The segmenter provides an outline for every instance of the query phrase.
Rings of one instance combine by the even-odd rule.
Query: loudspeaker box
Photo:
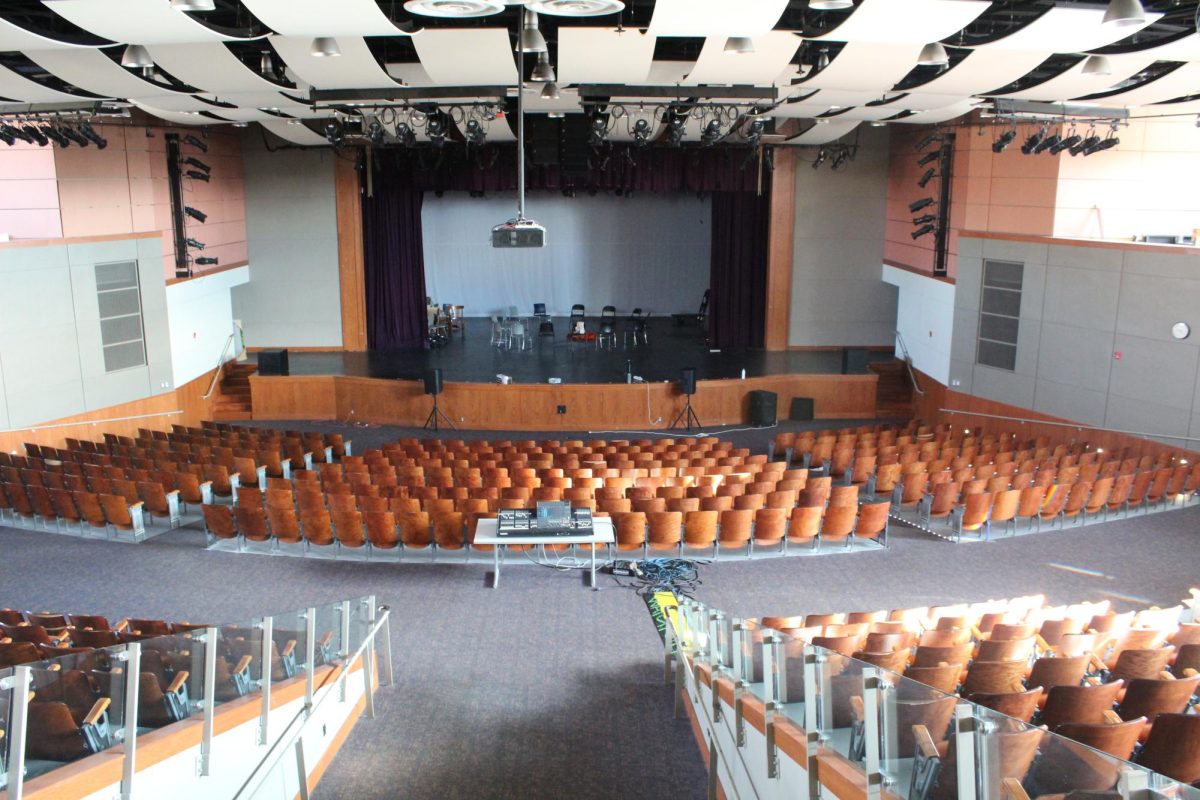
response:
[[[687,395],[693,395],[696,391],[696,368],[688,367],[681,370],[680,381],[680,391]]]
[[[778,397],[775,392],[763,390],[749,391],[749,416],[750,424],[756,427],[764,427],[776,425],[777,420],[777,405]]]
[[[440,395],[442,388],[442,372],[440,368],[433,368],[424,372],[424,393],[428,395]]]

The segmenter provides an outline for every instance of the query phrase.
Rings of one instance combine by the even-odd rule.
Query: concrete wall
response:
[[[249,268],[245,266],[172,284],[166,287],[166,298],[170,329],[170,343],[174,385],[178,387],[215,368],[224,351],[227,360],[238,355],[240,343],[236,338],[226,351],[228,337],[234,332],[231,294],[234,287],[246,284],[249,280]]]
[[[247,347],[341,347],[341,326],[334,176],[334,159],[339,157],[329,149],[282,149],[272,153],[265,149],[256,132],[243,140],[246,192],[247,239],[251,265],[249,282],[233,290],[234,317],[242,320]]]
[[[897,296],[895,288],[880,282],[880,266],[883,256],[888,154],[887,131],[864,126],[860,130],[858,156],[834,173],[827,162],[815,171],[803,162],[816,154],[807,151],[801,158],[796,174],[796,204],[789,344],[793,346],[865,346],[890,344],[894,338]]]
[[[949,383],[951,355],[955,316],[955,287],[953,283],[888,265],[883,265],[883,281],[887,284],[897,287],[898,295],[896,306],[896,355],[901,356],[906,348],[915,368],[943,384]]]
[[[962,237],[961,242],[949,387],[958,391],[1094,425],[1166,435],[1200,436],[1200,264],[1195,250],[1084,245],[1061,240],[1011,241]],[[974,364],[982,266],[984,257],[1025,263],[1016,369],[1011,372]],[[1173,323],[1186,321],[1195,332],[1185,340],[1175,340],[1170,333]]]
[[[4,286],[5,310],[0,316],[0,426],[6,429],[27,427],[42,422],[91,411],[169,391],[173,388],[169,326],[159,238],[153,237],[38,247],[9,246],[0,249],[0,285]],[[95,264],[136,259],[138,264],[147,365],[105,373],[94,270]]]

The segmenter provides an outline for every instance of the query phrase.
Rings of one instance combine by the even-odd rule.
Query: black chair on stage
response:
[[[601,317],[599,330],[596,341],[598,349],[607,346],[615,349],[616,343],[616,310],[614,306],[603,306]]]
[[[623,347],[629,347],[630,339],[632,337],[633,346],[638,346],[639,344],[648,345],[647,323],[650,313],[643,314],[642,308],[634,308],[623,328]]]
[[[539,320],[538,329],[538,334],[539,338],[545,336],[554,337],[555,333],[553,323],[544,303],[535,303],[533,307],[533,316]]]
[[[582,334],[586,332],[585,317],[585,308],[583,304],[576,304],[572,306],[569,322],[569,328],[568,333],[572,335],[577,334]]]
[[[703,295],[701,303],[698,310],[695,314],[673,314],[674,325],[680,326],[690,322],[695,322],[702,329],[706,326],[711,289],[706,289]]]

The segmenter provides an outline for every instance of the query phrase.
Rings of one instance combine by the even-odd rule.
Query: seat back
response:
[[[1053,732],[1059,724],[1068,723],[1099,724],[1104,722],[1103,712],[1112,709],[1115,699],[1125,683],[1120,680],[1105,684],[1084,686],[1074,685],[1060,685],[1049,689],[1042,715],[1042,722]]]
[[[1155,720],[1148,738],[1137,758],[1137,764],[1186,784],[1191,784],[1200,779],[1200,715],[1190,714],[1160,714]]]
[[[1129,720],[1139,717],[1144,717],[1153,722],[1160,713],[1184,713],[1188,708],[1200,682],[1200,674],[1175,680],[1149,679],[1142,678],[1129,680],[1125,694],[1117,710],[1122,719]]]
[[[299,543],[302,539],[299,520],[294,509],[290,504],[283,506],[275,506],[269,505],[265,508],[271,534],[276,540],[285,543]]]

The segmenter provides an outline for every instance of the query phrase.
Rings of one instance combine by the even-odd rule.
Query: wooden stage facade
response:
[[[507,384],[472,382],[445,382],[439,406],[458,428],[488,430],[665,430],[684,407],[685,399],[675,382],[660,381],[651,383],[539,383]],[[423,425],[432,407],[432,397],[424,394],[422,381],[342,375],[254,376],[250,378],[253,419],[356,421],[415,427]],[[748,421],[749,393],[754,390],[770,390],[778,395],[777,417],[787,419],[792,397],[813,397],[816,419],[875,419],[877,374],[811,374],[803,373],[698,381],[697,393],[692,397],[694,411],[704,427],[744,424]]]

